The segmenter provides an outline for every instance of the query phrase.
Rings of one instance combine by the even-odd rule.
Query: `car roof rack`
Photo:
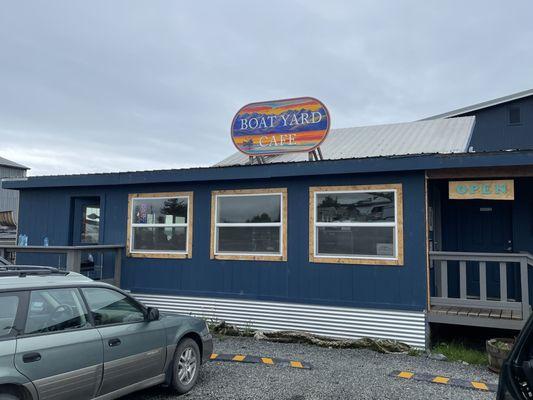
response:
[[[70,272],[64,271],[57,268],[52,267],[40,266],[28,266],[6,265],[0,265],[0,277],[4,276],[15,276],[24,277],[28,275],[49,275],[53,274],[66,275]]]

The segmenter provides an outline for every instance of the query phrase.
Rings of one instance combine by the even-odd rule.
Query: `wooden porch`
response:
[[[476,253],[431,251],[430,256],[430,264],[434,271],[434,292],[430,299],[430,307],[428,313],[428,322],[487,327],[506,329],[521,329],[531,314],[531,309],[529,299],[529,282],[528,275],[529,267],[533,267],[533,256],[528,253]],[[497,263],[499,267],[499,297],[487,297],[487,263]],[[519,269],[520,295],[519,299],[508,297],[509,289],[507,269],[512,265],[517,265]],[[459,297],[449,297],[448,276],[449,266],[451,262],[459,264]],[[467,292],[467,274],[474,272],[479,273],[479,295],[473,296]]]
[[[80,273],[89,276],[89,272],[100,271],[100,276],[103,266],[103,262],[99,266],[97,262],[90,271],[82,265],[82,253],[92,252],[101,255],[105,253],[113,253],[112,263],[113,267],[113,277],[106,279],[96,277],[96,279],[120,287],[121,277],[122,257],[122,253],[124,249],[125,245],[97,245],[75,246],[28,246],[6,245],[0,245],[0,257],[12,258],[7,256],[8,254],[27,253],[54,254],[65,255],[65,264],[64,268],[68,271]],[[61,265],[48,265],[56,267],[62,269]],[[104,257],[99,257],[102,261]],[[90,277],[95,279],[95,277],[91,276]]]

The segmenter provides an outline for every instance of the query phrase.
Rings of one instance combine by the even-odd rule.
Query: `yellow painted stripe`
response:
[[[218,356],[218,354],[214,353],[212,355],[211,353],[210,359],[212,360],[217,358]]]
[[[410,372],[402,371],[396,376],[407,379],[411,379],[414,375],[414,374]]]
[[[473,381],[471,383],[474,388],[482,390],[487,390],[488,392],[488,388],[486,384],[481,382]]]
[[[241,355],[235,355],[232,360],[235,361],[243,361],[246,357],[247,356]]]
[[[272,364],[270,365],[274,364],[272,359],[270,358],[268,358],[264,357],[266,358],[261,358],[262,362],[266,364]]]
[[[449,382],[449,378],[438,376],[431,381],[435,383],[446,384]]]
[[[300,362],[296,361],[291,361],[290,363],[291,367],[299,368],[303,368],[303,366]]]

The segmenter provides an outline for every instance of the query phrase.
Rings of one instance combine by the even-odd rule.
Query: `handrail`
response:
[[[436,262],[435,266],[439,268],[436,272],[436,289],[440,292],[431,298],[432,304],[450,304],[468,306],[480,306],[494,308],[511,309],[521,305],[522,311],[522,320],[527,320],[531,312],[529,301],[529,292],[528,267],[533,265],[533,255],[527,252],[517,253],[486,253],[439,251],[429,251],[431,263]],[[508,264],[520,264],[520,277],[521,301],[514,304],[508,300],[507,270]],[[499,262],[500,290],[499,300],[487,299],[487,262]],[[460,297],[457,299],[448,297],[448,264],[451,261],[459,262],[459,291]],[[467,284],[466,280],[467,268],[479,268],[479,300],[467,298]]]
[[[47,252],[58,251],[63,252],[71,250],[99,250],[124,248],[126,245],[114,244],[105,244],[101,245],[84,245],[62,246],[42,246],[32,245],[28,246],[10,245],[0,245],[0,249],[10,250],[15,251],[22,251]]]
[[[432,260],[466,261],[488,261],[503,262],[507,261],[512,262],[518,262],[525,259],[531,264],[533,261],[533,255],[527,252],[519,253],[489,253],[467,252],[438,251],[430,251],[429,254]]]

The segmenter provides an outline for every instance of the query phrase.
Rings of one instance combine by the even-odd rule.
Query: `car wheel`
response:
[[[195,383],[198,377],[201,364],[201,358],[199,349],[197,343],[188,337],[179,343],[177,347],[174,359],[172,385],[173,389],[179,394],[184,394],[191,390]]]

